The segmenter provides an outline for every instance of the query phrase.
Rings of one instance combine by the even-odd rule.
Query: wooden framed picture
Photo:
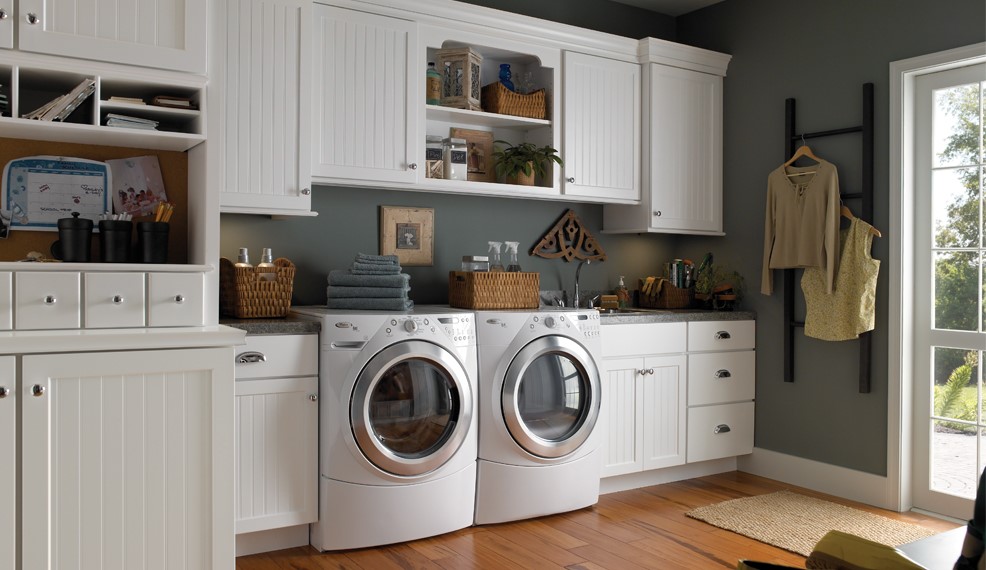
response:
[[[493,134],[489,131],[474,130],[452,127],[450,131],[450,138],[461,138],[466,140],[467,154],[467,181],[495,182],[496,178],[493,160]]]
[[[381,206],[380,231],[380,255],[397,255],[401,266],[432,266],[434,253],[434,210],[430,208],[421,208],[390,206]]]

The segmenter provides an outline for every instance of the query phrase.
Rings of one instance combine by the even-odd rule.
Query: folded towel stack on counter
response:
[[[371,255],[358,253],[350,270],[331,270],[328,276],[327,299],[327,307],[331,309],[388,310],[402,311],[413,309],[413,302],[408,297],[410,275],[403,273],[396,255]]]

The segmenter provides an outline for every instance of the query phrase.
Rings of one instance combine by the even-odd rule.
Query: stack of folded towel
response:
[[[403,273],[396,255],[371,255],[358,253],[350,270],[331,270],[328,276],[327,299],[327,307],[331,309],[391,310],[401,311],[413,309],[413,302],[408,297],[410,275]]]

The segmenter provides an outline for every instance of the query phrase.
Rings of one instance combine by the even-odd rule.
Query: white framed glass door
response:
[[[924,75],[915,80],[914,107],[914,269],[913,466],[913,506],[964,519],[970,516],[979,475],[986,466],[986,422],[983,411],[983,382],[982,361],[986,348],[986,217],[984,210],[984,91],[986,87],[986,66],[982,63]]]

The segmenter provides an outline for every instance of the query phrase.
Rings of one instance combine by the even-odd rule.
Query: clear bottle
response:
[[[239,248],[238,257],[235,267],[253,267],[249,261],[249,257],[248,248]]]
[[[435,68],[435,62],[428,62],[426,74],[426,104],[433,105],[439,105],[441,101],[442,89],[442,74]]]
[[[624,282],[624,276],[620,275],[618,284],[615,291],[617,298],[619,308],[628,308],[630,305],[630,294]]]
[[[518,251],[519,242],[511,242],[504,242],[507,249],[508,260],[506,272],[521,272],[522,270],[519,264],[517,255]]]
[[[271,248],[263,248],[261,262],[256,266],[259,268],[273,268],[275,267],[272,256]],[[266,281],[272,281],[276,280],[276,270],[273,270],[260,273],[260,279]]]
[[[505,271],[501,261],[501,242],[489,241],[489,246],[490,272],[501,272]]]

